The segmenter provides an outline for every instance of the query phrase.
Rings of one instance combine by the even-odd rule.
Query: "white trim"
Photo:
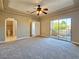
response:
[[[0,44],[4,44],[4,43],[7,43],[8,41],[0,41]],[[9,41],[10,42],[10,41]],[[12,41],[11,41],[12,42]]]
[[[79,45],[79,43],[77,42],[72,41],[73,44]]]
[[[0,41],[0,44],[5,43],[5,41]]]
[[[17,40],[19,40],[27,38],[33,38],[31,37],[20,37],[22,38],[17,38]]]
[[[17,21],[13,18],[8,18],[6,19],[5,20],[5,41],[7,41],[6,30],[7,30],[6,27],[7,21],[11,21],[14,22],[13,25],[13,37],[14,35],[16,39],[17,38],[16,33],[17,35]]]
[[[31,37],[20,37],[22,38],[17,38],[16,41],[29,38],[33,38]],[[4,43],[8,43],[5,41],[0,41],[0,44]],[[11,42],[13,41],[8,41]]]
[[[18,40],[20,40],[30,38],[34,38],[32,37],[20,37],[22,38],[17,38],[16,42]],[[77,42],[72,41],[73,44],[79,45],[79,43]],[[0,44],[4,43],[8,43],[5,41],[0,41]],[[44,37],[46,38],[48,37],[42,36],[40,37]],[[10,41],[9,40],[9,42],[10,42]]]

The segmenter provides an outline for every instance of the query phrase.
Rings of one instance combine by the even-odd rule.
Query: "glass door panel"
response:
[[[58,28],[59,30],[58,24],[58,20],[53,20],[55,21],[51,21],[51,32],[50,32],[52,37],[59,39],[58,38]]]
[[[71,18],[67,18],[65,19],[53,20],[51,22],[51,31],[50,32],[52,37],[63,40],[70,41],[71,41]]]

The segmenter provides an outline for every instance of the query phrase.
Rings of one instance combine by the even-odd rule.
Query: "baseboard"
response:
[[[79,46],[79,43],[77,42],[72,41],[72,43],[78,46]]]
[[[23,39],[34,38],[32,37],[20,37],[22,38],[17,38],[17,40],[15,41]],[[77,42],[72,41],[72,43],[78,46],[79,46],[79,43]],[[0,44],[4,43],[8,43],[5,41],[0,41]],[[48,36],[39,36],[41,37],[48,38]]]
[[[48,38],[50,36],[39,36],[41,37]]]
[[[4,41],[0,41],[0,44],[5,43],[7,42]]]
[[[30,38],[32,37],[20,37],[22,38],[17,38],[16,41],[18,40]],[[11,42],[13,41],[7,41],[9,42],[4,41],[0,41],[0,44]]]
[[[27,38],[32,38],[30,37],[20,37],[22,38],[17,38],[17,40],[19,40]]]

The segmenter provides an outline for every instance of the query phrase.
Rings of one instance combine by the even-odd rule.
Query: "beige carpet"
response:
[[[30,38],[32,39],[27,39],[21,40],[14,42],[2,44],[0,44],[0,59],[79,59],[79,47],[76,46],[68,42],[56,40],[57,39],[47,38]]]

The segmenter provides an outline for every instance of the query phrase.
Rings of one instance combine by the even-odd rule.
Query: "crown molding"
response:
[[[41,18],[46,17],[51,17],[55,16],[62,15],[70,13],[77,11],[79,11],[79,5],[72,5],[74,6],[70,6],[56,11],[46,15],[42,16],[40,16]]]
[[[9,0],[2,0],[3,8],[4,9],[0,9],[0,12],[5,13],[16,15],[23,16],[30,16],[34,18],[39,18],[34,15],[25,13],[21,11],[15,10],[17,9],[9,8],[8,6]]]
[[[9,0],[2,0],[3,2],[3,9],[1,9],[1,12],[11,14],[23,16],[31,16],[35,18],[45,17],[49,17],[47,16],[52,17],[57,15],[61,15],[69,13],[76,11],[78,11],[79,9],[79,4],[78,3],[76,4],[77,1],[75,0],[73,1],[76,1],[74,6],[70,6],[56,11],[49,14],[40,16],[29,14],[25,13],[21,11],[16,10],[8,7]]]
[[[3,10],[4,8],[3,0],[0,0],[0,9]]]
[[[9,14],[21,16],[30,17],[34,19],[38,19],[39,18],[34,15],[24,13],[14,9],[10,8],[6,7],[8,8],[5,8],[5,10],[0,10],[0,13]]]

